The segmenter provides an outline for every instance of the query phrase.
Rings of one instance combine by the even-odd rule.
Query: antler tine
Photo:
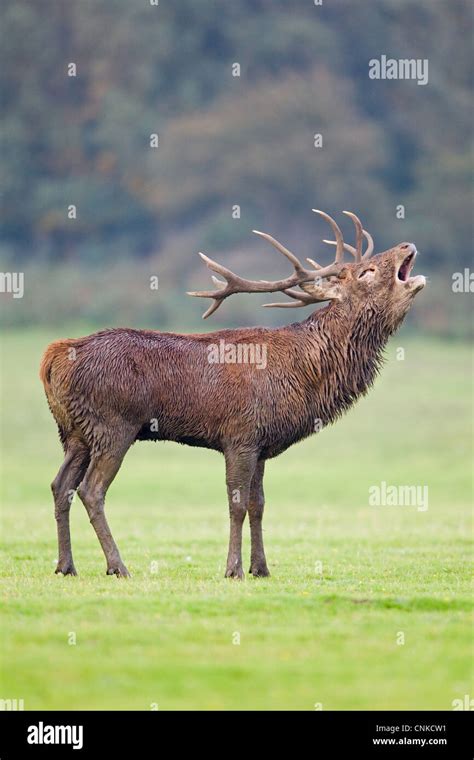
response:
[[[277,308],[302,307],[315,302],[314,298],[305,292],[292,289],[287,289],[282,291],[296,301],[294,302],[291,301],[283,302],[268,303],[261,305],[265,308],[271,308],[275,307]]]
[[[315,272],[304,268],[298,258],[275,239],[268,234],[253,229],[254,233],[262,237],[272,244],[279,251],[290,260],[293,265],[295,270],[295,274],[299,275],[299,279],[292,283],[292,285],[298,285],[302,282],[314,280]],[[306,259],[317,271],[317,277],[328,277],[337,273],[338,269],[338,262],[336,261],[326,267],[322,267],[310,258]],[[322,214],[324,212],[317,212]]]
[[[360,220],[353,212],[343,211],[343,213],[351,218],[353,222],[356,229],[356,238],[355,257],[356,263],[360,263],[362,259],[362,252],[363,230]]]
[[[269,234],[256,230],[252,230],[253,233],[265,239],[288,259],[292,263],[294,267],[297,272],[302,272],[306,273],[306,270],[302,267],[301,263],[295,255]]]
[[[365,237],[368,243],[367,248],[365,252],[362,257],[362,261],[367,259],[372,255],[374,248],[374,242],[372,236],[365,230],[363,230],[363,234]]]
[[[262,304],[262,308],[296,308],[306,306],[311,303],[314,303],[314,301],[308,301],[294,300],[296,301],[278,302]]]
[[[313,266],[315,270],[319,270],[322,269],[321,265],[320,265],[315,261],[311,258],[307,257],[306,260],[307,261]]]
[[[356,249],[351,245],[345,242],[344,243],[344,250],[351,254],[351,255],[355,257],[356,255]],[[337,245],[337,241],[330,240],[326,239],[323,239],[323,242],[330,245],[334,245],[333,246]]]
[[[342,233],[339,227],[333,218],[324,212],[316,209],[312,209],[313,212],[318,214],[324,218],[331,226],[335,235],[336,239],[336,248],[335,263],[342,264],[343,260],[344,250],[344,242]]]

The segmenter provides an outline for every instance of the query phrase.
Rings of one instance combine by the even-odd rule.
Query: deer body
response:
[[[226,575],[239,578],[243,575],[241,555],[242,525],[248,512],[251,532],[251,572],[257,576],[268,575],[262,537],[264,462],[333,421],[369,389],[380,366],[383,347],[408,310],[414,293],[424,285],[424,278],[407,286],[397,299],[375,300],[370,286],[357,282],[348,264],[343,274],[330,269],[328,291],[333,302],[304,320],[279,329],[246,328],[193,335],[185,335],[127,329],[109,329],[84,338],[56,341],[45,350],[40,373],[65,452],[65,460],[52,485],[58,531],[59,557],[56,573],[74,574],[69,527],[70,493],[76,489],[86,508],[106,557],[108,574],[128,575],[108,526],[104,510],[105,495],[129,447],[137,440],[169,440],[219,451],[225,455],[230,518],[230,539]],[[209,347],[223,341],[230,345],[265,346],[266,365],[210,361]],[[414,245],[404,244],[380,255],[379,272],[390,271],[391,287],[399,288],[392,275],[402,261],[414,256]],[[305,269],[303,284],[289,282],[301,286],[301,305],[321,299],[322,285],[308,285]],[[229,274],[239,280],[239,289],[248,288],[250,282]],[[297,298],[289,287],[278,287],[293,298]],[[266,288],[275,290],[275,283],[266,283]],[[391,295],[387,284],[382,295]],[[345,297],[339,297],[343,285]],[[264,285],[257,283],[258,293]]]

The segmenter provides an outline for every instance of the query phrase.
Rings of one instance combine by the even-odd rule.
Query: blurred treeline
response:
[[[402,240],[414,240],[422,253],[417,270],[429,273],[433,286],[421,297],[416,319],[427,329],[453,334],[466,332],[468,296],[451,294],[451,275],[470,264],[472,235],[470,74],[472,25],[469,0],[324,0],[321,7],[308,0],[161,0],[156,7],[146,0],[3,0],[1,12],[2,56],[0,71],[2,98],[1,158],[3,179],[1,269],[25,272],[25,297],[16,301],[2,294],[2,313],[6,323],[57,322],[79,318],[106,324],[154,324],[160,328],[195,324],[206,303],[187,298],[184,290],[208,285],[208,275],[194,253],[201,249],[248,276],[270,277],[288,271],[283,261],[250,233],[253,227],[271,232],[298,254],[329,260],[330,252],[320,241],[329,232],[310,210],[317,206],[338,217],[346,208],[359,214],[381,251]],[[381,57],[429,59],[429,82],[425,87],[413,81],[377,81],[368,78],[368,61]],[[257,312],[257,300],[236,297],[219,311],[219,322],[275,322],[302,317],[306,312]],[[161,278],[158,292],[149,289],[151,275]],[[68,206],[76,205],[77,219],[68,218]],[[240,77],[231,76],[233,63],[240,63]],[[348,240],[352,237],[351,225],[341,221]],[[67,76],[70,62],[77,66],[77,76]],[[313,146],[316,133],[322,134],[323,147]],[[158,148],[149,143],[152,134],[158,134]]]

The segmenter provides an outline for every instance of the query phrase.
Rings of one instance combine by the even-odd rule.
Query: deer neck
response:
[[[342,303],[335,303],[314,313],[302,324],[305,335],[306,360],[309,366],[313,410],[323,425],[333,421],[351,407],[353,403],[371,387],[383,361],[383,351],[390,334],[384,324],[383,316],[346,301]]]

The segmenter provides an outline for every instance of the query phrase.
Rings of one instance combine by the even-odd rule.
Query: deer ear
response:
[[[347,267],[343,267],[337,276],[337,279],[342,280],[348,280],[353,278],[352,271]]]

